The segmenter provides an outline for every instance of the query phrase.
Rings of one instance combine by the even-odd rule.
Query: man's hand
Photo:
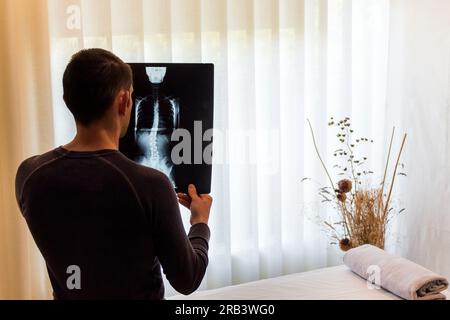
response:
[[[198,195],[197,191],[194,185],[190,184],[188,190],[188,194],[179,193],[177,194],[179,203],[191,211],[191,216],[190,221],[191,225],[199,223],[203,223],[208,224],[211,206],[213,200],[211,196],[206,194]]]

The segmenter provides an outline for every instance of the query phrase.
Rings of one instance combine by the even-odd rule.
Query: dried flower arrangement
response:
[[[385,243],[386,230],[393,214],[402,212],[406,209],[396,211],[391,205],[393,187],[397,175],[407,175],[402,172],[398,172],[398,168],[403,166],[400,162],[401,155],[405,144],[407,135],[405,134],[398,154],[390,183],[387,180],[392,148],[396,128],[393,129],[383,176],[380,185],[374,188],[364,186],[362,180],[371,176],[374,172],[363,169],[368,157],[357,158],[355,151],[361,145],[374,142],[366,138],[353,138],[354,134],[351,124],[350,117],[337,121],[332,118],[328,124],[331,127],[336,127],[338,132],[337,137],[341,147],[332,154],[344,161],[344,165],[337,164],[333,167],[341,171],[339,175],[345,177],[335,184],[329,171],[320,154],[312,126],[308,119],[314,146],[318,157],[326,173],[330,186],[319,188],[319,194],[324,202],[331,203],[338,212],[340,217],[339,221],[323,221],[334,244],[339,244],[340,249],[344,251],[365,244],[371,244],[384,249]]]

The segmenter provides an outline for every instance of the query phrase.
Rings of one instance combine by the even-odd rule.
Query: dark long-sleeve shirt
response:
[[[198,288],[204,276],[208,262],[208,244],[210,232],[206,224],[193,224],[187,236],[184,229],[176,196],[171,184],[165,175],[155,170],[136,164],[117,151],[105,150],[90,152],[72,152],[61,147],[42,155],[33,157],[21,163],[16,176],[16,198],[35,241],[45,260],[56,299],[164,299],[164,289],[160,265],[172,286],[181,293],[190,294]]]

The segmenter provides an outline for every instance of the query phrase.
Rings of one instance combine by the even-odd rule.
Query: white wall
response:
[[[398,232],[395,247],[396,252],[450,278],[450,140],[450,107],[449,103],[450,81],[450,0],[393,0],[391,11],[391,31],[386,119],[388,124],[396,124],[409,133],[404,160],[408,177],[399,181],[400,196],[407,211],[398,219],[396,228]]]

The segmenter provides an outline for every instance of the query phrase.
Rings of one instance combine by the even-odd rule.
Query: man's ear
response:
[[[118,109],[119,115],[123,116],[126,115],[127,109],[129,104],[130,96],[129,92],[122,89],[118,95]]]

